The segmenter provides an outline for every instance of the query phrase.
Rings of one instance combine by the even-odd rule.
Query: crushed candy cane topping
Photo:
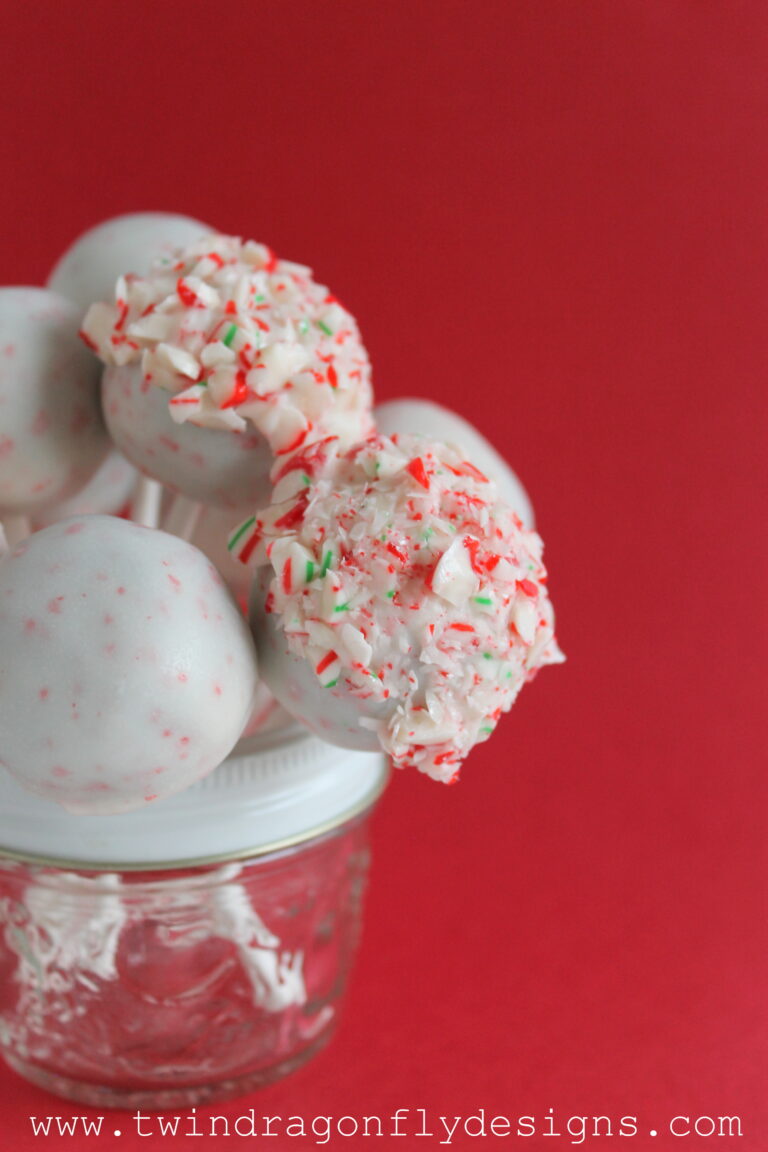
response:
[[[242,561],[273,567],[265,609],[279,617],[290,652],[310,663],[320,684],[333,693],[343,692],[376,706],[376,716],[361,716],[360,724],[374,731],[397,767],[414,766],[436,779],[452,783],[472,746],[487,739],[524,684],[543,666],[564,660],[555,638],[553,609],[547,593],[541,542],[497,496],[496,487],[455,448],[409,434],[390,437],[375,436],[349,450],[332,438],[314,444],[285,463],[277,475],[272,505],[244,523],[232,536],[229,547]],[[393,705],[381,720],[381,704],[387,700]]]
[[[284,457],[316,439],[331,435],[350,446],[373,431],[370,363],[354,318],[305,266],[279,259],[263,244],[214,234],[156,262],[146,279],[128,274],[117,281],[114,303],[95,303],[86,314],[81,335],[107,365],[140,364],[145,386],[157,385],[169,393],[169,410],[174,421],[218,429],[245,430],[250,422],[263,434],[276,458]]]

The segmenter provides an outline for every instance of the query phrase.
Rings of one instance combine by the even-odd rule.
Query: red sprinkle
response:
[[[243,548],[240,554],[240,559],[242,563],[246,564],[262,539],[261,522],[257,522],[253,534],[247,543]]]
[[[241,369],[236,372],[235,385],[233,391],[229,398],[220,406],[222,410],[230,408],[247,401],[250,395],[250,390],[246,382],[246,372]]]
[[[423,488],[429,489],[429,478],[424,465],[423,461],[420,457],[416,457],[409,462],[406,469]]]
[[[531,581],[527,579],[516,581],[516,586],[523,594],[534,599],[537,595],[538,590],[536,585]]]
[[[275,452],[275,456],[282,456],[292,452],[303,444],[312,427],[310,422],[306,428],[301,431],[290,444]]]
[[[305,493],[301,493],[294,506],[286,513],[276,521],[274,526],[279,529],[291,529],[302,522],[307,505],[308,499]]]
[[[198,296],[186,284],[183,278],[179,278],[177,282],[177,293],[185,306],[190,307],[194,307],[198,301]]]
[[[397,546],[390,542],[386,546],[387,551],[397,558],[403,565],[408,564],[408,554],[397,548]]]
[[[292,562],[290,556],[283,565],[282,580],[283,588],[286,594],[290,594],[292,590]]]
[[[444,467],[454,475],[459,476],[467,476],[475,479],[480,482],[487,483],[489,482],[486,476],[470,462],[464,460],[459,468],[455,468],[445,462]]]
[[[315,671],[319,675],[338,659],[338,657],[335,651],[331,650],[322,658],[317,665]]]

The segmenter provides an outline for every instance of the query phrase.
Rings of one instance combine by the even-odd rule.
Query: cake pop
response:
[[[286,709],[329,742],[363,749],[385,748],[397,766],[412,765],[436,779],[452,782],[470,748],[488,737],[521,688],[542,665],[563,660],[554,636],[554,618],[541,559],[542,543],[498,497],[495,486],[457,449],[420,436],[374,437],[346,452],[332,438],[314,445],[288,462],[278,476],[272,505],[244,523],[232,537],[232,550],[244,561],[266,566],[255,582],[251,614],[264,680]]]
[[[83,516],[64,521],[32,535],[0,560],[0,761],[28,790],[52,798],[74,813],[120,813],[181,790],[213,769],[230,753],[250,716],[257,682],[256,656],[247,624],[214,567],[198,549],[167,534],[109,516]]]
[[[211,232],[211,227],[187,216],[171,213],[141,212],[111,218],[90,229],[77,238],[59,260],[50,274],[47,283],[49,288],[77,303],[80,319],[89,306],[95,302],[112,298],[117,278],[127,273],[145,274],[156,259],[170,256],[172,250],[190,243]]]
[[[119,515],[127,509],[138,479],[137,471],[118,451],[113,449],[84,488],[65,501],[42,508],[35,514],[34,521],[36,527],[44,527],[74,516],[96,514]]]
[[[47,290],[28,287],[0,287],[0,517],[31,516],[44,506],[70,498],[88,483],[108,453],[110,445],[99,407],[99,368],[78,338],[78,311],[71,302]]]
[[[370,368],[354,319],[325,288],[314,281],[308,268],[277,259],[265,245],[224,236],[211,236],[178,252],[172,266],[156,262],[149,277],[119,279],[113,304],[99,303],[88,310],[82,335],[108,366],[103,382],[105,417],[115,442],[140,470],[194,500],[232,508],[260,503],[267,496],[269,468],[307,443],[331,434],[350,445],[372,431]]]
[[[488,478],[496,482],[500,496],[519,517],[526,528],[535,528],[534,513],[530,499],[520,480],[504,458],[476,428],[461,416],[440,404],[425,399],[397,399],[375,406],[374,416],[377,432],[386,436],[397,434],[415,434],[428,436],[447,444],[456,444]]]

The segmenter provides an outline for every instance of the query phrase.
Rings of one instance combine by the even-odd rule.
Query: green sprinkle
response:
[[[303,319],[298,322],[298,329],[301,334],[306,334],[309,328],[309,322],[305,319]]]
[[[306,474],[302,474],[302,481],[305,486],[310,486],[312,481],[310,477]]]
[[[199,380],[198,385],[201,387],[208,387],[208,379],[200,381]]]
[[[432,528],[428,528],[423,532],[422,537],[424,541],[428,541],[434,533],[434,531]]]
[[[327,336],[332,336],[333,332],[331,328],[326,324],[322,321],[317,321],[317,327],[321,329]]]
[[[489,606],[493,604],[493,600],[489,597],[477,596],[472,598],[476,603]]]
[[[231,538],[228,543],[228,550],[232,551],[246,532],[253,526],[256,520],[256,515],[244,522]]]
[[[263,294],[259,294],[254,297],[256,303],[261,303],[265,301],[265,297]]]
[[[235,324],[231,324],[222,342],[228,347],[230,347],[238,330],[238,326]]]
[[[480,730],[485,733],[491,734],[493,731],[494,730],[492,726],[482,726]]]
[[[311,560],[306,561],[305,583],[309,583],[314,579],[315,563]]]
[[[483,652],[483,657],[487,660],[491,660],[494,658],[493,657],[492,653],[488,652]]]
[[[395,594],[394,590],[391,590],[386,593],[387,598],[393,599],[391,598],[393,598]]]
[[[328,550],[325,554],[323,558],[321,571],[320,575],[324,577],[332,563],[333,558],[333,554],[331,550]]]
[[[347,611],[350,607],[350,602],[346,602],[345,604],[339,605],[334,608],[334,612],[338,613],[339,612]]]
[[[337,678],[325,685],[326,688],[331,688],[335,687],[338,683],[338,678]]]

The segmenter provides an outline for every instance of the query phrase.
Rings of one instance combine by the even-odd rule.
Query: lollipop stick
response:
[[[147,527],[156,528],[159,524],[163,486],[157,481],[142,476],[138,482],[131,505],[131,520],[135,523]]]
[[[0,522],[0,561],[8,553],[9,547],[2,524]]]
[[[7,547],[12,548],[31,534],[31,525],[28,517],[20,515],[6,517],[4,523],[4,531]]]
[[[190,540],[194,532],[202,510],[200,502],[191,500],[182,495],[176,495],[173,500],[166,519],[163,525],[163,530],[186,541]]]

